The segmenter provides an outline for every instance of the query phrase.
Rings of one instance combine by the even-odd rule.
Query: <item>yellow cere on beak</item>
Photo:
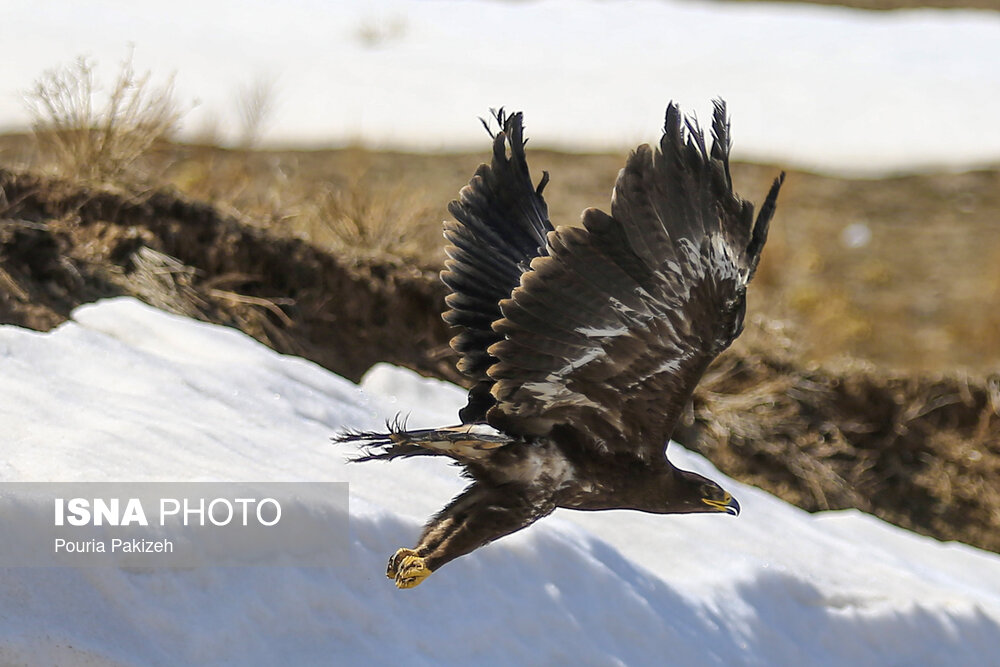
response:
[[[735,516],[740,514],[740,505],[732,495],[726,492],[722,500],[718,500],[703,498],[701,501],[718,512],[725,512]]]

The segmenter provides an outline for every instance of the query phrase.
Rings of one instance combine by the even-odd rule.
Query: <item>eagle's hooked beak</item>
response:
[[[703,498],[702,501],[716,511],[723,512],[736,516],[740,514],[740,506],[738,502],[730,493],[726,492],[721,500]]]

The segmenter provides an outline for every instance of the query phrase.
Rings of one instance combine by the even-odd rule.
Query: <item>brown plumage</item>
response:
[[[668,106],[664,131],[657,150],[641,145],[629,157],[616,182],[609,215],[593,208],[583,212],[582,227],[553,229],[542,194],[548,175],[533,187],[525,156],[521,114],[495,114],[501,130],[494,136],[492,164],[483,165],[449,208],[456,221],[444,223],[449,258],[441,278],[451,290],[443,318],[460,330],[451,345],[460,356],[459,368],[474,382],[458,426],[414,432],[396,423],[385,433],[346,433],[337,439],[360,443],[368,452],[358,460],[387,459],[417,455],[447,456],[462,464],[474,483],[428,523],[415,549],[400,549],[390,560],[387,574],[400,588],[411,588],[449,561],[528,525],[559,507],[584,510],[632,509],[655,513],[738,512],[738,503],[714,482],[674,467],[666,458],[666,446],[680,414],[707,365],[742,332],[746,287],[757,266],[784,173],[776,179],[755,221],[753,205],[734,194],[729,168],[729,125],[724,102],[717,101],[713,113],[711,149],[696,121],[683,118],[674,104]]]

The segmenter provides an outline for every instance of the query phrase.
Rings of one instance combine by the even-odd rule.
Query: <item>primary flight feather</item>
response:
[[[757,267],[784,174],[777,177],[755,219],[753,205],[734,194],[729,167],[730,135],[725,103],[714,104],[710,149],[699,125],[670,103],[658,148],[642,145],[631,154],[615,182],[610,215],[594,208],[583,211],[582,227],[552,227],[542,194],[548,174],[534,187],[527,166],[521,114],[497,113],[491,165],[482,165],[449,209],[456,221],[445,223],[448,260],[440,277],[450,290],[443,319],[460,330],[451,343],[460,358],[458,368],[474,382],[457,426],[411,431],[396,423],[385,433],[344,433],[337,440],[359,443],[366,451],[360,461],[423,455],[447,456],[461,464],[473,483],[427,523],[415,548],[398,550],[390,559],[386,574],[401,588],[412,588],[447,562],[527,526],[560,507],[580,510],[631,509],[655,513],[739,512],[739,503],[710,479],[674,467],[666,458],[666,447],[681,412],[709,363],[742,332],[746,288]]]

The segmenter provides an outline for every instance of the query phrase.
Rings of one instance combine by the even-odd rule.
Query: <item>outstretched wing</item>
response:
[[[493,382],[487,375],[487,369],[497,361],[486,349],[503,338],[491,325],[502,317],[499,302],[510,297],[531,260],[546,253],[546,234],[552,230],[542,192],[548,180],[546,172],[537,187],[532,185],[525,155],[521,113],[506,116],[502,108],[496,115],[501,130],[494,136],[492,165],[481,165],[468,185],[461,190],[459,199],[450,203],[449,210],[458,222],[446,222],[444,234],[451,245],[445,249],[448,257],[440,278],[453,291],[446,298],[447,309],[443,315],[446,322],[464,330],[450,341],[453,348],[460,356],[458,369],[475,381],[467,405],[460,413],[463,424],[484,421],[488,409],[496,403],[490,392]]]
[[[506,432],[526,437],[547,435],[604,451],[629,452],[642,458],[661,456],[679,415],[708,364],[740,334],[745,310],[745,289],[757,266],[783,175],[776,179],[755,222],[752,204],[734,195],[729,170],[729,126],[724,103],[717,101],[712,124],[713,143],[710,152],[697,122],[683,119],[676,105],[668,106],[664,133],[656,152],[644,145],[631,154],[616,183],[610,216],[593,208],[583,213],[583,229],[561,227],[547,235],[547,252],[533,260],[513,293],[499,305],[503,315],[492,327],[502,338],[487,350],[497,361],[488,370],[496,405],[488,411],[488,423]]]

